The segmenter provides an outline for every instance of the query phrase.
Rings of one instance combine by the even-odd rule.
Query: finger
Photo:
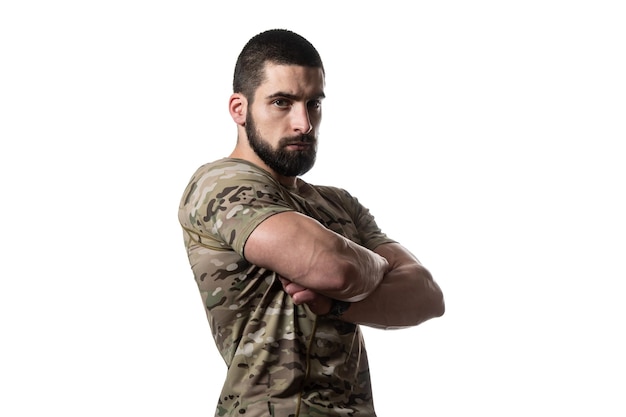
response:
[[[305,290],[299,291],[291,295],[293,300],[295,304],[303,304],[313,302],[318,296],[318,294],[313,291],[307,289],[303,289]]]
[[[300,291],[305,290],[306,288],[289,280],[285,278],[280,277],[281,284],[282,284],[284,289],[289,293],[291,294]]]
[[[291,282],[284,286],[284,290],[290,295],[292,295],[298,292],[302,291],[307,290],[306,288],[294,283]]]

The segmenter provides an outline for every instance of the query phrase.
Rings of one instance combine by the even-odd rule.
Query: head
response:
[[[240,93],[246,96],[249,101],[253,99],[254,93],[265,77],[265,66],[267,62],[283,65],[294,65],[321,69],[324,75],[324,68],[320,55],[312,44],[303,37],[291,31],[284,29],[273,29],[261,33],[251,38],[242,50],[236,62],[233,81],[233,93]]]
[[[233,83],[234,94],[231,98],[230,109],[234,119],[240,127],[239,135],[242,142],[237,146],[248,146],[266,166],[280,176],[293,177],[307,172],[314,165],[317,148],[317,133],[321,118],[321,101],[324,96],[324,68],[318,52],[304,37],[287,30],[278,29],[264,32],[253,37],[245,46],[240,54],[236,64]]]

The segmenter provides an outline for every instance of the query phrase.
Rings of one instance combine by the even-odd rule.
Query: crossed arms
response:
[[[296,304],[307,304],[315,314],[327,314],[333,299],[354,302],[342,318],[346,321],[382,328],[395,328],[413,326],[443,314],[445,309],[442,292],[430,274],[406,248],[396,243],[385,243],[371,251],[326,228],[317,221],[297,212],[283,212],[272,216],[260,224],[249,237],[244,248],[244,255],[249,262],[276,272],[281,277],[285,290],[293,299]]]

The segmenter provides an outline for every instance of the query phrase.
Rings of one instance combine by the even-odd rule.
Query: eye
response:
[[[275,106],[281,108],[285,108],[289,107],[291,103],[287,100],[283,99],[276,99],[271,103]]]
[[[313,100],[308,103],[308,107],[312,109],[320,109],[321,107],[321,100]]]

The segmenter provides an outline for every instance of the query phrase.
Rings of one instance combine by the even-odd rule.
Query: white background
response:
[[[290,28],[313,41],[326,63],[327,85],[318,164],[304,179],[346,188],[370,208],[385,231],[412,250],[432,272],[446,294],[446,316],[411,329],[388,332],[366,329],[378,416],[625,416],[626,380],[624,329],[625,219],[626,15],[615,1],[571,1],[305,2],[97,1],[4,1],[0,7],[0,188],[3,198],[0,220],[0,416],[211,416],[226,369],[214,346],[186,257],[177,218],[178,201],[188,180],[199,164],[227,155],[235,144],[235,127],[226,110],[234,62],[244,42],[260,31],[275,27]]]

